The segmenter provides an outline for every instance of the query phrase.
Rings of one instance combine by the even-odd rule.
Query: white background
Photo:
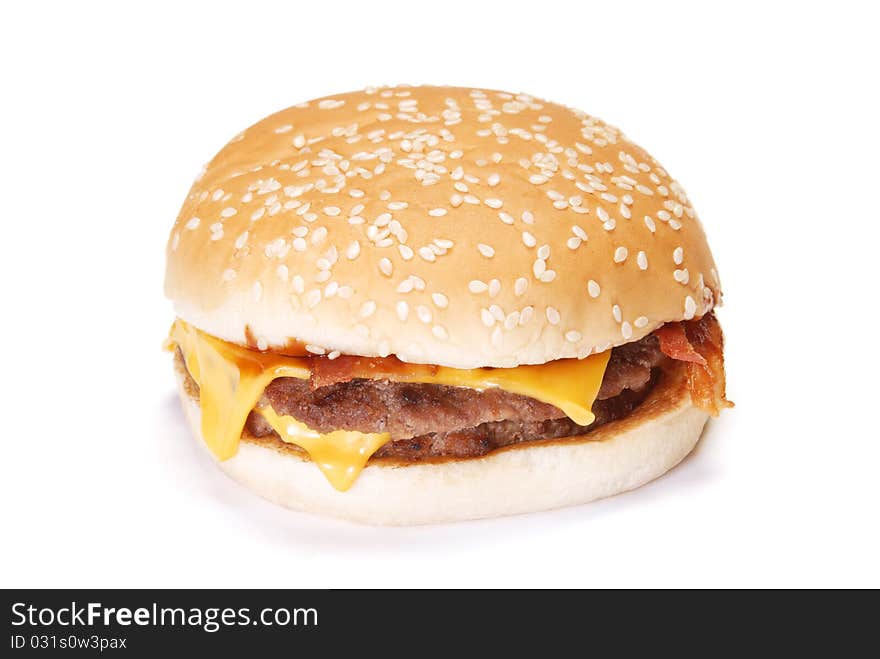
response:
[[[867,14],[870,3],[707,3],[445,2],[362,2],[159,4],[5,3],[0,11],[0,118],[0,234],[3,320],[0,586],[310,586],[880,586],[878,523],[880,440],[876,427],[880,156],[876,19]],[[169,355],[159,349],[173,315],[162,289],[166,237],[195,173],[232,135],[268,113],[324,94],[395,82],[447,83],[524,91],[581,108],[622,127],[685,185],[706,227],[725,286],[726,305],[719,314],[728,338],[729,394],[738,407],[711,423],[696,453],[666,477],[638,491],[585,507],[499,520],[409,529],[368,528],[277,510],[221,475],[191,439],[176,401]]]

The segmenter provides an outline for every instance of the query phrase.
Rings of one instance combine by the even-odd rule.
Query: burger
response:
[[[375,524],[419,524],[521,513],[589,502],[640,486],[674,467],[693,449],[709,417],[726,407],[722,332],[712,310],[722,301],[719,277],[701,224],[683,188],[650,155],[609,124],[576,110],[523,94],[452,87],[377,87],[302,103],[267,117],[235,137],[212,159],[192,186],[169,237],[165,289],[177,314],[168,339],[184,409],[196,436],[227,474],[265,498],[293,509]]]

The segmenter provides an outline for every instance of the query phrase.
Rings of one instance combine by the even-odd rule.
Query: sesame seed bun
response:
[[[663,323],[701,316],[720,300],[720,284],[702,226],[681,186],[649,155],[615,128],[579,111],[520,94],[449,87],[393,87],[342,94],[294,106],[270,116],[238,135],[213,158],[191,189],[169,238],[165,289],[181,319],[226,341],[277,351],[297,341],[317,353],[335,352],[372,356],[397,355],[401,360],[465,368],[542,363],[560,358],[581,357],[639,339]]]
[[[634,489],[664,474],[688,455],[698,441],[709,414],[693,404],[686,383],[686,367],[680,362],[631,415],[598,428],[585,436],[515,444],[479,458],[404,465],[386,460],[371,460],[349,491],[339,492],[330,487],[319,470],[307,461],[303,452],[277,438],[243,438],[236,456],[216,463],[230,477],[269,501],[296,510],[369,524],[406,525],[437,523],[524,513],[581,504]],[[200,446],[213,458],[201,438],[199,402],[185,386],[185,373],[178,367],[179,394],[187,417]]]

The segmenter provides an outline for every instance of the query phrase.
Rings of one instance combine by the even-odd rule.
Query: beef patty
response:
[[[512,443],[585,434],[596,427],[629,414],[647,395],[660,373],[659,367],[668,359],[660,350],[657,337],[650,335],[636,342],[613,349],[593,411],[597,419],[589,427],[576,424],[555,406],[495,388],[482,391],[443,385],[394,382],[386,380],[355,379],[316,387],[309,380],[278,378],[268,386],[261,402],[272,406],[278,414],[291,416],[320,432],[344,429],[375,433],[388,431],[391,439],[375,455],[409,462],[442,456],[475,457]],[[275,435],[274,431],[260,414],[252,412],[247,419],[246,432],[255,437]]]

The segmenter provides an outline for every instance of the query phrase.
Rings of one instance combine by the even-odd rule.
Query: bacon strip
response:
[[[720,327],[713,313],[709,313],[698,320],[668,323],[655,330],[661,352],[675,360],[687,363],[689,388],[695,404],[716,416],[722,408],[733,406],[725,397],[725,378],[723,360],[723,338]],[[310,357],[309,364],[312,372],[310,385],[313,390],[330,385],[357,379],[386,380],[401,382],[419,382],[436,373],[437,366],[405,363],[393,356],[383,358],[341,355],[333,360],[323,357]],[[606,378],[611,377],[606,371]]]
[[[712,312],[698,320],[675,323],[668,323],[654,332],[658,337],[661,351],[673,359],[688,362],[688,384],[694,404],[716,416],[722,409],[734,406],[725,396],[725,374],[723,360],[723,337],[720,326]]]
[[[706,359],[698,352],[694,348],[689,341],[686,333],[684,324],[679,322],[665,324],[654,332],[658,338],[661,351],[672,359],[700,364],[707,367]]]
[[[341,355],[335,359],[330,359],[323,357],[315,357],[310,360],[312,374],[310,383],[313,390],[322,387],[359,378],[367,379],[401,381],[401,380],[418,381],[418,375],[427,376],[434,375],[437,370],[437,366],[405,363],[393,356],[383,358],[379,357],[365,357],[350,355]]]

